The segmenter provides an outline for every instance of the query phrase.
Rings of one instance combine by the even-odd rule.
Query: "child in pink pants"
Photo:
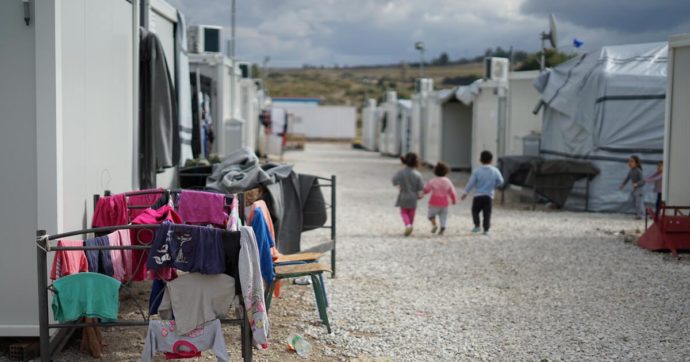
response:
[[[414,153],[409,153],[401,158],[402,163],[406,166],[395,174],[392,180],[393,185],[399,187],[399,192],[396,204],[400,209],[401,216],[405,227],[404,235],[408,236],[412,233],[416,208],[418,200],[422,195],[424,184],[421,174],[417,170],[419,165],[418,156]]]

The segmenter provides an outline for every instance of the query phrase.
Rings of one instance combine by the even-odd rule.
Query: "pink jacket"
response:
[[[435,207],[447,207],[449,204],[449,199],[454,205],[457,201],[457,196],[453,183],[446,177],[435,177],[427,182],[424,188],[424,194],[432,193],[429,201],[429,205]]]

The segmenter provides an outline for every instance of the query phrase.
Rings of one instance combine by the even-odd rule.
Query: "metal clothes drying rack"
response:
[[[48,283],[47,254],[52,251],[87,250],[149,250],[152,245],[110,246],[52,246],[49,242],[72,236],[92,234],[96,235],[119,230],[152,229],[159,228],[160,224],[140,224],[136,225],[124,225],[86,229],[74,231],[49,236],[45,230],[38,230],[36,235],[37,267],[39,334],[40,358],[42,362],[46,362],[52,360],[49,329],[100,327],[118,327],[149,326],[150,314],[142,315],[144,320],[123,320],[105,323],[50,323],[49,316],[48,293],[50,289]],[[231,324],[240,325],[241,333],[242,355],[245,362],[251,361],[253,353],[252,346],[252,334],[246,312],[240,308],[240,319],[221,319],[221,324]],[[179,193],[181,190],[172,190],[154,189],[129,192],[127,196],[164,193],[164,192]],[[238,194],[238,201],[241,205],[244,201],[244,194]],[[243,208],[239,208],[240,218],[244,220]],[[94,202],[98,201],[99,195],[94,195]],[[205,227],[203,226],[185,225],[191,227]],[[105,191],[105,195],[109,195],[109,191]]]

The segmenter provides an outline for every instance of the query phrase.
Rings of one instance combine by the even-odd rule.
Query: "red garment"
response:
[[[136,217],[145,212],[145,210],[151,206],[163,196],[164,190],[160,188],[159,189],[147,190],[143,191],[157,191],[149,194],[137,195],[129,196],[127,199],[127,204],[130,208],[128,211],[129,216],[129,220],[134,220]],[[145,208],[131,208],[132,206],[143,207]]]
[[[427,182],[424,188],[424,194],[431,193],[431,196],[429,201],[429,205],[435,207],[449,207],[449,199],[454,205],[457,201],[457,196],[454,185],[452,183],[447,177],[435,177]]]
[[[143,209],[138,217],[132,220],[132,224],[159,224],[166,220],[176,224],[184,224],[183,219],[169,205],[165,205],[157,210],[149,209]],[[146,263],[148,256],[148,250],[132,250],[132,265],[133,273],[132,280],[137,281],[145,280],[147,272]],[[155,233],[155,229],[131,229],[131,241],[132,245],[148,245],[153,241]],[[161,268],[155,276],[157,279],[170,280],[175,279],[177,275],[173,269],[165,268]]]
[[[117,194],[119,195],[105,196],[100,197],[97,202],[92,220],[92,227],[101,227],[122,225],[126,225],[128,222],[128,216],[126,196],[123,194]]]
[[[189,224],[202,224],[200,225],[212,224],[219,227],[224,228],[227,222],[228,216],[225,210],[225,195],[221,194],[208,192],[187,190],[183,190],[180,194],[179,198],[178,209],[180,216]]]
[[[65,276],[82,272],[88,272],[88,262],[84,250],[60,250],[55,253],[50,275],[51,281]],[[59,240],[56,246],[84,246],[83,240]]]
[[[165,352],[164,354],[166,360],[175,359],[182,359],[193,358],[201,356],[201,353],[195,345],[188,341],[182,340],[175,342],[172,348],[174,352]]]

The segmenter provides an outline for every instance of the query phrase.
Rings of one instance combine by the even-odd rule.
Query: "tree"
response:
[[[546,49],[546,67],[554,67],[566,61],[575,57],[577,55],[573,54],[559,52],[553,49]],[[541,52],[530,54],[517,68],[518,71],[531,70],[539,70],[540,68]]]
[[[439,57],[438,60],[438,65],[448,65],[449,63],[449,57],[447,53],[446,52],[442,52]]]

